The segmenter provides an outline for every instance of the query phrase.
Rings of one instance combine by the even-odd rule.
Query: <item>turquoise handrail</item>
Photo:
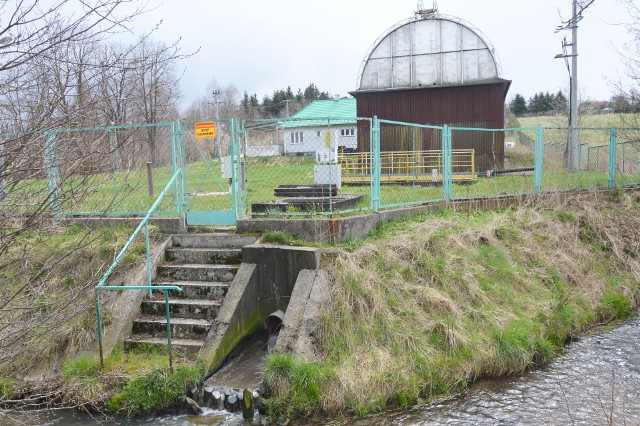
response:
[[[117,291],[128,290],[148,290],[150,299],[153,290],[163,291],[165,294],[165,307],[167,322],[167,332],[169,359],[169,367],[173,371],[171,343],[171,335],[168,291],[182,291],[181,287],[169,285],[152,285],[149,233],[148,221],[160,204],[162,200],[166,195],[171,187],[182,174],[181,169],[178,169],[163,190],[124,246],[118,254],[113,262],[102,277],[95,288],[96,302],[97,325],[100,359],[100,366],[102,369],[104,365],[103,346],[103,334],[101,316],[100,295],[100,291],[105,290],[113,290]],[[146,256],[147,286],[136,285],[130,286],[106,286],[105,284],[119,263],[121,259],[140,233],[144,226],[145,232]]]

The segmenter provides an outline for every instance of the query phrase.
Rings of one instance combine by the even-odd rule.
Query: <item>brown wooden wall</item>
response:
[[[510,83],[507,79],[495,83],[463,86],[439,87],[420,89],[357,92],[353,93],[357,100],[357,117],[371,117],[376,116],[380,119],[412,123],[442,126],[496,129],[504,129],[504,102]],[[452,135],[452,149],[475,149],[476,157],[476,169],[480,171],[502,167],[504,162],[504,132],[454,131]],[[381,151],[405,151],[415,147],[419,150],[441,149],[441,132],[437,130],[408,131],[396,126],[382,123],[381,128]],[[360,120],[358,124],[358,151],[369,151],[369,124]]]

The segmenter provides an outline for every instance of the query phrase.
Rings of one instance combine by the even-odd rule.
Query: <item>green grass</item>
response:
[[[111,412],[128,417],[153,414],[157,411],[175,406],[188,389],[202,380],[204,369],[201,364],[194,364],[182,359],[173,360],[176,365],[174,373],[169,369],[167,352],[152,347],[144,348],[126,354],[120,346],[105,361],[104,370],[99,369],[99,360],[95,357],[81,356],[65,361],[62,368],[63,386],[66,402],[78,405],[100,408],[106,407]]]
[[[604,128],[614,126],[631,126],[631,123],[637,122],[638,117],[632,114],[582,114],[579,123],[580,127]],[[546,127],[568,127],[568,117],[558,115],[557,116],[519,117],[518,120],[520,127],[534,127],[540,125]]]
[[[103,273],[132,234],[132,229],[128,227],[107,227],[94,230],[81,226],[59,227],[53,226],[21,234],[13,244],[9,245],[0,262],[0,301],[4,302],[13,299],[0,314],[0,321],[8,325],[0,333],[0,377],[11,377],[35,365],[45,368],[55,368],[57,360],[64,354],[72,354],[81,350],[95,338],[96,329],[94,288]],[[123,259],[113,278],[141,262],[145,252],[144,237],[140,237]],[[157,233],[152,226],[152,240]]]
[[[547,204],[537,208],[522,208],[499,212],[461,213],[443,211],[379,227],[368,240],[333,250],[327,264],[334,284],[330,306],[323,310],[318,352],[324,354],[319,361],[307,362],[289,357],[270,357],[264,378],[273,396],[268,405],[274,416],[349,413],[360,416],[386,409],[389,405],[406,408],[424,399],[431,400],[457,392],[476,379],[513,374],[544,363],[562,351],[564,343],[601,324],[627,318],[640,299],[640,277],[629,271],[639,271],[640,261],[631,247],[640,242],[640,219],[631,199],[624,194],[616,199],[583,194],[562,205]],[[289,403],[295,394],[296,404]]]
[[[198,364],[194,366],[184,364],[177,367],[174,373],[167,368],[156,368],[143,375],[131,378],[127,381],[122,391],[112,396],[107,403],[107,408],[111,411],[131,417],[138,415],[151,415],[162,409],[174,406],[179,402],[189,388],[201,382],[205,368]]]

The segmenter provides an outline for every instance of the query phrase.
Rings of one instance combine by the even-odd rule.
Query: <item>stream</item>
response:
[[[471,385],[465,393],[435,405],[415,409],[401,413],[388,413],[374,417],[346,422],[351,425],[430,425],[435,424],[522,425],[565,425],[570,424],[599,425],[615,424],[640,425],[640,318],[636,318],[617,327],[613,330],[582,338],[568,345],[565,352],[546,367],[517,376],[503,379],[482,381]],[[188,426],[193,424],[238,425],[245,424],[240,415],[210,411],[204,416],[173,415],[118,422],[103,418],[94,419],[84,414],[74,414],[66,410],[37,417],[26,417],[18,412],[0,418],[0,425],[54,425],[58,426],[100,424]]]

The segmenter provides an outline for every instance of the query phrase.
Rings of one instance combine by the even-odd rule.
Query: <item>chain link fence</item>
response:
[[[442,201],[505,196],[567,190],[607,188],[640,184],[640,129],[620,128],[581,128],[575,135],[575,155],[569,151],[573,135],[565,128],[485,129],[423,125],[374,119],[307,118],[302,120],[291,119],[242,121],[229,119],[215,121],[217,136],[201,139],[195,137],[195,121],[58,130],[35,135],[3,135],[0,176],[3,204],[17,211],[38,208],[49,201],[53,210],[68,215],[140,215],[147,211],[176,170],[182,170],[183,177],[163,200],[158,214],[177,215],[184,211],[211,211],[235,208],[236,217],[333,215]],[[186,192],[188,206],[180,205]],[[233,182],[227,169],[234,167]]]
[[[370,154],[367,145],[369,137],[361,132],[368,127],[369,120],[326,118],[296,120],[292,119],[248,121],[245,126],[245,164],[248,193],[246,197],[250,216],[308,215],[356,211],[369,208],[370,190]]]

